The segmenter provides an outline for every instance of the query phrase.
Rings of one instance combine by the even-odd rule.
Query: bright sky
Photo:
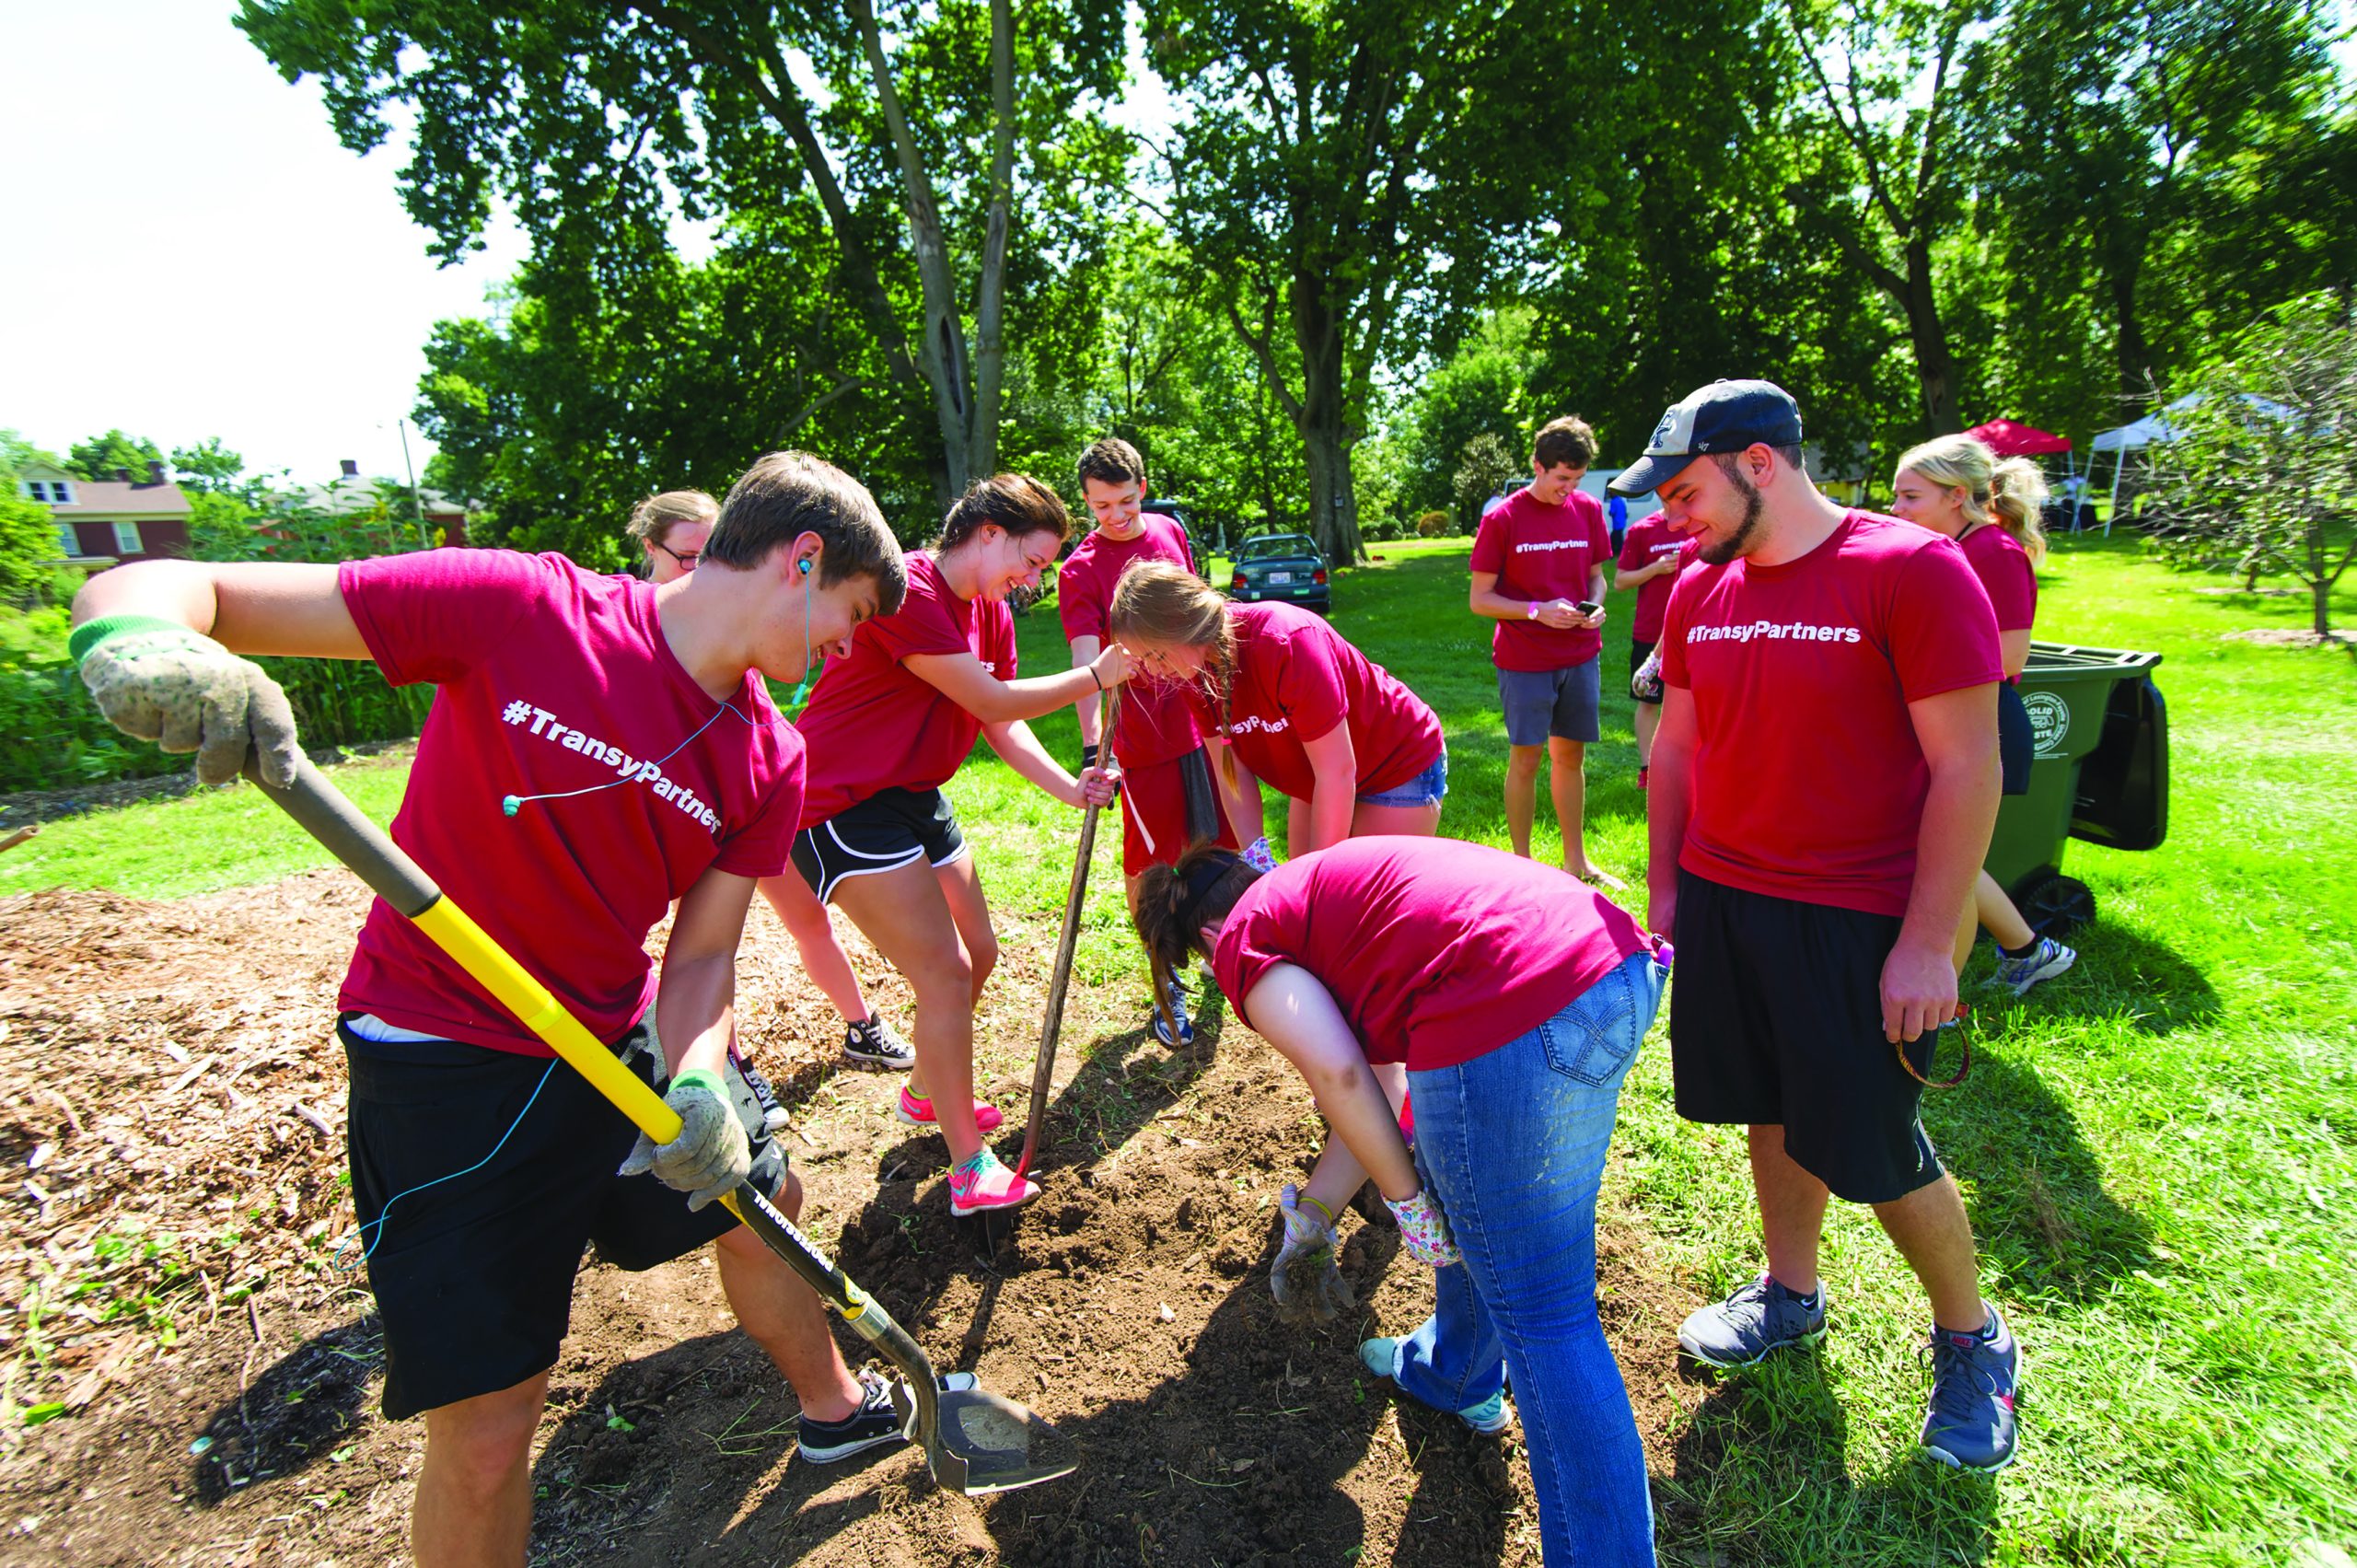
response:
[[[257,471],[290,467],[299,481],[332,477],[342,458],[357,459],[364,473],[400,477],[403,460],[394,422],[409,412],[433,321],[483,311],[485,289],[506,276],[525,253],[520,233],[493,234],[489,250],[459,267],[437,270],[399,202],[395,146],[359,158],[335,141],[314,81],[289,87],[228,20],[229,0],[0,0],[0,134],[15,192],[0,277],[8,319],[0,362],[0,424],[61,454],[74,442],[117,425],[170,448],[218,435]],[[427,450],[412,428],[409,441],[421,466]]]
[[[413,405],[426,337],[436,319],[485,313],[485,291],[509,275],[527,250],[512,226],[489,235],[489,249],[458,267],[437,268],[400,203],[396,179],[406,151],[395,143],[360,158],[336,142],[314,80],[288,86],[229,21],[231,0],[0,0],[0,135],[17,195],[0,258],[0,296],[9,317],[0,357],[0,424],[56,452],[116,425],[169,449],[218,435],[257,471],[291,468],[296,480],[327,479],[349,457],[367,474],[399,478],[404,470],[396,424]],[[1120,118],[1154,134],[1167,128],[1168,100],[1151,77]],[[409,445],[420,467],[431,449],[412,426]]]

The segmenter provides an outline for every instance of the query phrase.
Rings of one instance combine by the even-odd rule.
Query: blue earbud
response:
[[[812,568],[812,563],[807,558],[796,562],[798,572],[806,576],[809,574]]]

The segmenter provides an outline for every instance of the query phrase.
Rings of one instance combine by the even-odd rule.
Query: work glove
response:
[[[1275,870],[1277,864],[1268,840],[1264,834],[1241,852],[1241,858],[1257,871],[1265,874]]]
[[[1081,752],[1083,772],[1097,765],[1100,755],[1100,743],[1084,743]]]
[[[1271,1273],[1271,1285],[1282,1316],[1290,1321],[1312,1324],[1327,1323],[1356,1305],[1355,1296],[1338,1269],[1332,1221],[1314,1201],[1303,1204],[1294,1184],[1284,1186],[1280,1201],[1285,1237]]]
[[[292,782],[298,759],[294,715],[284,692],[260,667],[183,624],[153,617],[127,615],[97,619],[75,630],[69,645],[79,663],[81,678],[104,718],[132,738],[157,742],[166,753],[196,752],[196,774],[202,783],[217,786],[238,777],[250,748],[259,755],[263,781],[280,788]]]
[[[695,1212],[733,1191],[750,1175],[752,1164],[749,1144],[742,1121],[719,1074],[699,1068],[676,1075],[665,1095],[665,1103],[682,1120],[679,1134],[668,1143],[656,1144],[644,1132],[617,1174],[627,1178],[652,1170],[665,1184],[690,1194],[689,1208]]]
[[[1451,1237],[1444,1213],[1427,1188],[1401,1201],[1385,1200],[1397,1223],[1402,1241],[1411,1259],[1424,1266],[1440,1269],[1462,1262],[1462,1255]]]

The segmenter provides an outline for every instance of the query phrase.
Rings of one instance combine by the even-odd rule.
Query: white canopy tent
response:
[[[2118,496],[2127,453],[2157,444],[2174,443],[2184,433],[2166,417],[2173,413],[2181,414],[2201,405],[2206,395],[2196,391],[2180,398],[2156,412],[2125,425],[2098,433],[2089,443],[2092,452],[2115,452],[2115,472],[2103,529],[2107,538],[2117,511]],[[2296,417],[2293,409],[2254,393],[2235,394],[2254,411],[2276,421],[2289,421]]]

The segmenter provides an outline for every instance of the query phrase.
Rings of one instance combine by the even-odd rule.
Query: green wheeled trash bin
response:
[[[2061,873],[2064,845],[2070,837],[2118,850],[2156,849],[2165,838],[2167,809],[2167,736],[2165,705],[2151,676],[2162,655],[2034,642],[2018,686],[2035,738],[2027,793],[2003,797],[1985,865],[2036,933],[2059,937],[2095,916],[2094,896],[2084,884]]]

